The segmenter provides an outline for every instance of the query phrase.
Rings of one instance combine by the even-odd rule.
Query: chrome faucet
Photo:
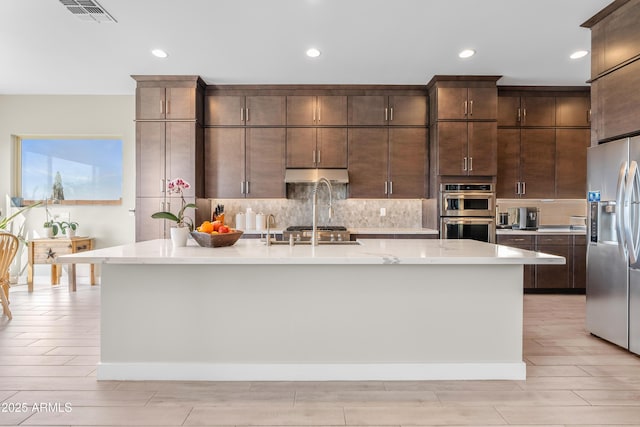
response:
[[[332,187],[330,181],[324,177],[319,177],[315,183],[312,192],[312,227],[311,246],[318,246],[317,225],[317,197],[318,187],[320,183],[325,183],[329,191],[329,205],[328,216],[330,220],[332,217]]]
[[[272,224],[275,225],[275,218],[273,214],[269,214],[266,219],[266,228],[267,226],[266,234],[266,244],[267,246],[271,246],[270,228]]]

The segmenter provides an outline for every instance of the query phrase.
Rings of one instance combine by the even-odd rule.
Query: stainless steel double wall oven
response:
[[[487,183],[442,183],[440,187],[440,238],[445,239],[473,239],[493,243],[495,239],[495,193],[493,184]]]

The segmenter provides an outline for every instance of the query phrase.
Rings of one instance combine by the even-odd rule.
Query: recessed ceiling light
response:
[[[159,58],[166,58],[168,55],[164,50],[160,49],[153,49],[151,52],[153,55]]]
[[[470,49],[466,49],[462,51],[457,55],[461,58],[468,58],[472,56],[476,53],[475,50]]]
[[[306,55],[309,57],[314,58],[318,57],[322,54],[321,53],[318,49],[314,48],[311,48],[306,51]]]
[[[578,59],[583,57],[587,55],[588,53],[588,51],[584,50],[580,50],[573,52],[570,56],[571,59]]]

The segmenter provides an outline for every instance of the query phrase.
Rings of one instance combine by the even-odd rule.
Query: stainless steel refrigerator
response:
[[[640,264],[639,260],[640,223],[640,137],[622,139],[588,148],[588,195],[589,201],[588,218],[587,279],[586,294],[587,300],[586,327],[589,332],[640,355]]]

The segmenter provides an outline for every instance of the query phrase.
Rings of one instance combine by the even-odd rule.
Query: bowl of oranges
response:
[[[190,234],[201,247],[221,247],[230,246],[236,243],[243,233],[243,231],[233,229],[223,224],[222,221],[205,221]]]

